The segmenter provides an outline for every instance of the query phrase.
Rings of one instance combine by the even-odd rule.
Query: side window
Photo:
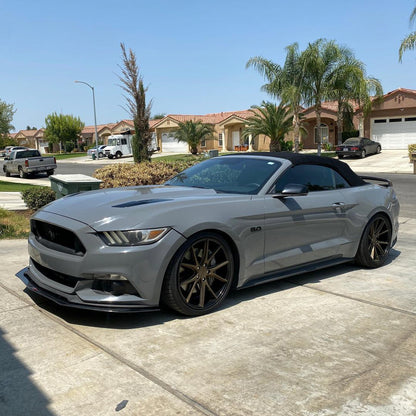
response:
[[[127,139],[123,138],[122,140],[121,138],[121,144],[123,145],[127,145]]]
[[[309,192],[339,189],[347,188],[350,186],[346,180],[342,176],[332,169],[328,167],[317,165],[297,165],[284,172],[282,176],[276,182],[273,192],[278,193],[282,191],[287,184],[297,184],[306,185]]]

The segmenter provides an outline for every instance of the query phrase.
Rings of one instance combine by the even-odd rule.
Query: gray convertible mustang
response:
[[[223,302],[231,288],[242,288],[354,260],[360,266],[372,268],[382,266],[397,238],[399,204],[391,183],[383,179],[357,176],[344,162],[327,158],[282,152],[237,154],[208,159],[182,172],[163,185],[107,189],[70,195],[45,206],[32,217],[29,241],[30,265],[17,274],[31,290],[62,305],[104,311],[133,311],[158,309],[160,305],[165,305],[184,315],[201,315],[211,311]]]

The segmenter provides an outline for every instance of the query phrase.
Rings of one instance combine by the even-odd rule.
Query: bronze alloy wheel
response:
[[[391,226],[389,220],[383,215],[378,214],[368,223],[362,237],[356,258],[357,263],[363,266],[373,268],[381,266],[385,261],[389,253],[391,242]]]
[[[177,253],[171,266],[163,290],[163,299],[166,304],[181,313],[188,315],[202,315],[219,306],[229,291],[232,283],[234,268],[233,256],[228,243],[221,236],[207,232],[190,239]]]

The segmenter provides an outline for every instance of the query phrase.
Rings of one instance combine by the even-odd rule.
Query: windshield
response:
[[[260,159],[256,158],[232,156],[226,157],[214,158],[202,162],[187,169],[164,184],[166,185],[183,186],[213,189],[218,192],[245,194],[257,194],[264,185],[282,164],[275,160]]]
[[[116,138],[110,138],[108,141],[108,145],[111,146],[115,146],[119,144],[120,142],[120,140]]]

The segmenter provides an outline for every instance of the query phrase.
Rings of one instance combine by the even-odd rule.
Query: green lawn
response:
[[[53,156],[58,160],[73,158],[87,156],[87,153],[85,152],[81,152],[77,153],[54,153],[46,154],[46,156]]]
[[[24,184],[18,183],[1,181],[0,179],[0,192],[20,192],[24,190],[33,188],[34,187],[39,186],[37,185]]]
[[[27,238],[29,234],[30,228],[29,216],[34,211],[22,212],[16,212],[8,211],[4,209],[0,208],[0,239],[16,239]]]

